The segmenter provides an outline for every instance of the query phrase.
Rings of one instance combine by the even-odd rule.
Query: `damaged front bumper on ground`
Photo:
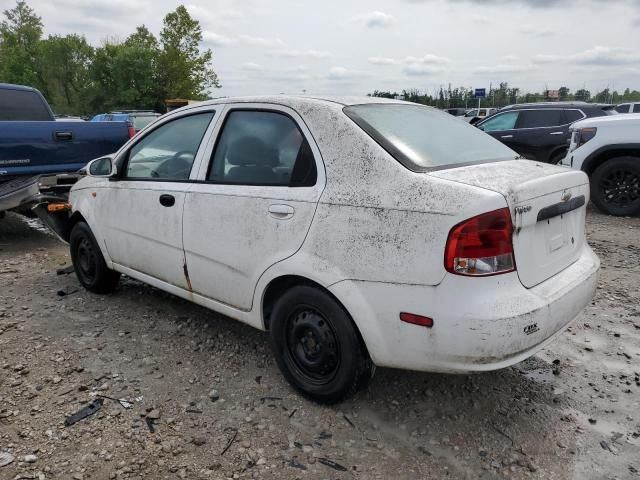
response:
[[[579,259],[563,271],[534,287],[527,289],[519,281],[517,272],[479,279],[448,274],[438,286],[401,285],[359,281],[342,281],[330,287],[331,292],[342,301],[363,334],[373,361],[379,366],[417,370],[459,373],[501,369],[522,361],[536,353],[567,327],[591,300],[595,291],[600,260],[586,244]],[[433,318],[433,326],[429,328],[409,324],[399,321],[399,312],[410,312]],[[462,296],[460,292],[473,292]]]

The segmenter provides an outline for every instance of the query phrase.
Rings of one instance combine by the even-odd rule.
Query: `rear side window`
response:
[[[566,122],[563,123],[573,123],[579,120],[584,118],[584,114],[580,111],[578,110],[567,110],[564,112],[565,116]]]
[[[315,185],[317,174],[314,157],[308,142],[293,120],[285,114],[269,111],[245,110],[235,110],[228,114],[216,145],[208,177],[209,181],[228,184],[300,187]]]
[[[630,109],[630,105],[628,104],[622,104],[615,107],[615,110],[620,113],[629,113]]]
[[[420,172],[457,165],[517,158],[516,153],[498,141],[476,128],[451,116],[431,108],[417,105],[393,104],[366,104],[346,107],[342,110],[359,126],[397,160],[410,170]]]
[[[31,91],[7,89],[0,89],[0,121],[48,121],[52,120],[50,112],[43,100],[38,93]]]
[[[633,113],[640,113],[640,104],[634,104],[633,107]]]
[[[488,119],[477,127],[481,129],[486,132],[498,131],[514,129],[519,115],[519,111],[513,111],[500,114]]]
[[[522,110],[518,121],[517,128],[538,128],[553,127],[561,125],[566,122],[563,122],[562,110],[540,109],[542,110]]]

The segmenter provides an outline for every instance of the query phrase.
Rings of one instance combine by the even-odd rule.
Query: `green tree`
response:
[[[217,76],[211,67],[212,53],[210,49],[201,51],[199,45],[202,40],[202,30],[198,21],[192,18],[185,7],[181,5],[175,11],[167,14],[164,19],[164,26],[160,34],[160,41],[161,51],[158,59],[160,92],[166,97],[205,99],[207,95],[207,90],[214,87],[220,87]]]
[[[559,88],[559,100],[562,101],[566,101],[570,99],[570,89],[564,86]]]
[[[576,100],[581,101],[589,101],[591,98],[591,94],[589,90],[584,89],[581,89],[577,90],[574,96]]]
[[[89,45],[84,37],[73,34],[64,36],[51,36],[40,42],[38,49],[38,57],[36,63],[37,69],[44,85],[43,90],[56,113],[69,113],[84,114],[88,112],[88,106],[86,102],[86,94],[90,80],[90,69],[94,56],[94,49]]]
[[[43,88],[42,77],[38,75],[36,64],[38,45],[42,35],[43,25],[41,19],[23,0],[17,2],[14,8],[3,12],[5,19],[0,24],[0,81],[12,83],[31,85]]]

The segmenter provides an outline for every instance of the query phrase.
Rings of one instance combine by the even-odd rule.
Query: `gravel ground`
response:
[[[327,407],[308,402],[294,393],[281,377],[271,355],[266,334],[127,278],[115,294],[100,296],[84,292],[73,274],[57,274],[57,269],[69,264],[67,247],[24,218],[9,214],[0,224],[0,479],[174,479],[178,478],[351,479],[507,478],[584,479],[640,478],[640,218],[611,218],[589,211],[588,226],[589,240],[603,262],[597,297],[568,330],[540,354],[511,368],[486,374],[453,376],[379,369],[367,390],[339,406]],[[73,425],[65,426],[66,416],[103,401],[97,412]]]

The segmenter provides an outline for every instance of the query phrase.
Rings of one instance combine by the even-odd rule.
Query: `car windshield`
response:
[[[463,164],[479,163],[517,158],[517,154],[506,146],[480,130],[432,108],[415,105],[393,104],[366,104],[345,107],[344,112],[391,155],[409,169],[418,172]]]

